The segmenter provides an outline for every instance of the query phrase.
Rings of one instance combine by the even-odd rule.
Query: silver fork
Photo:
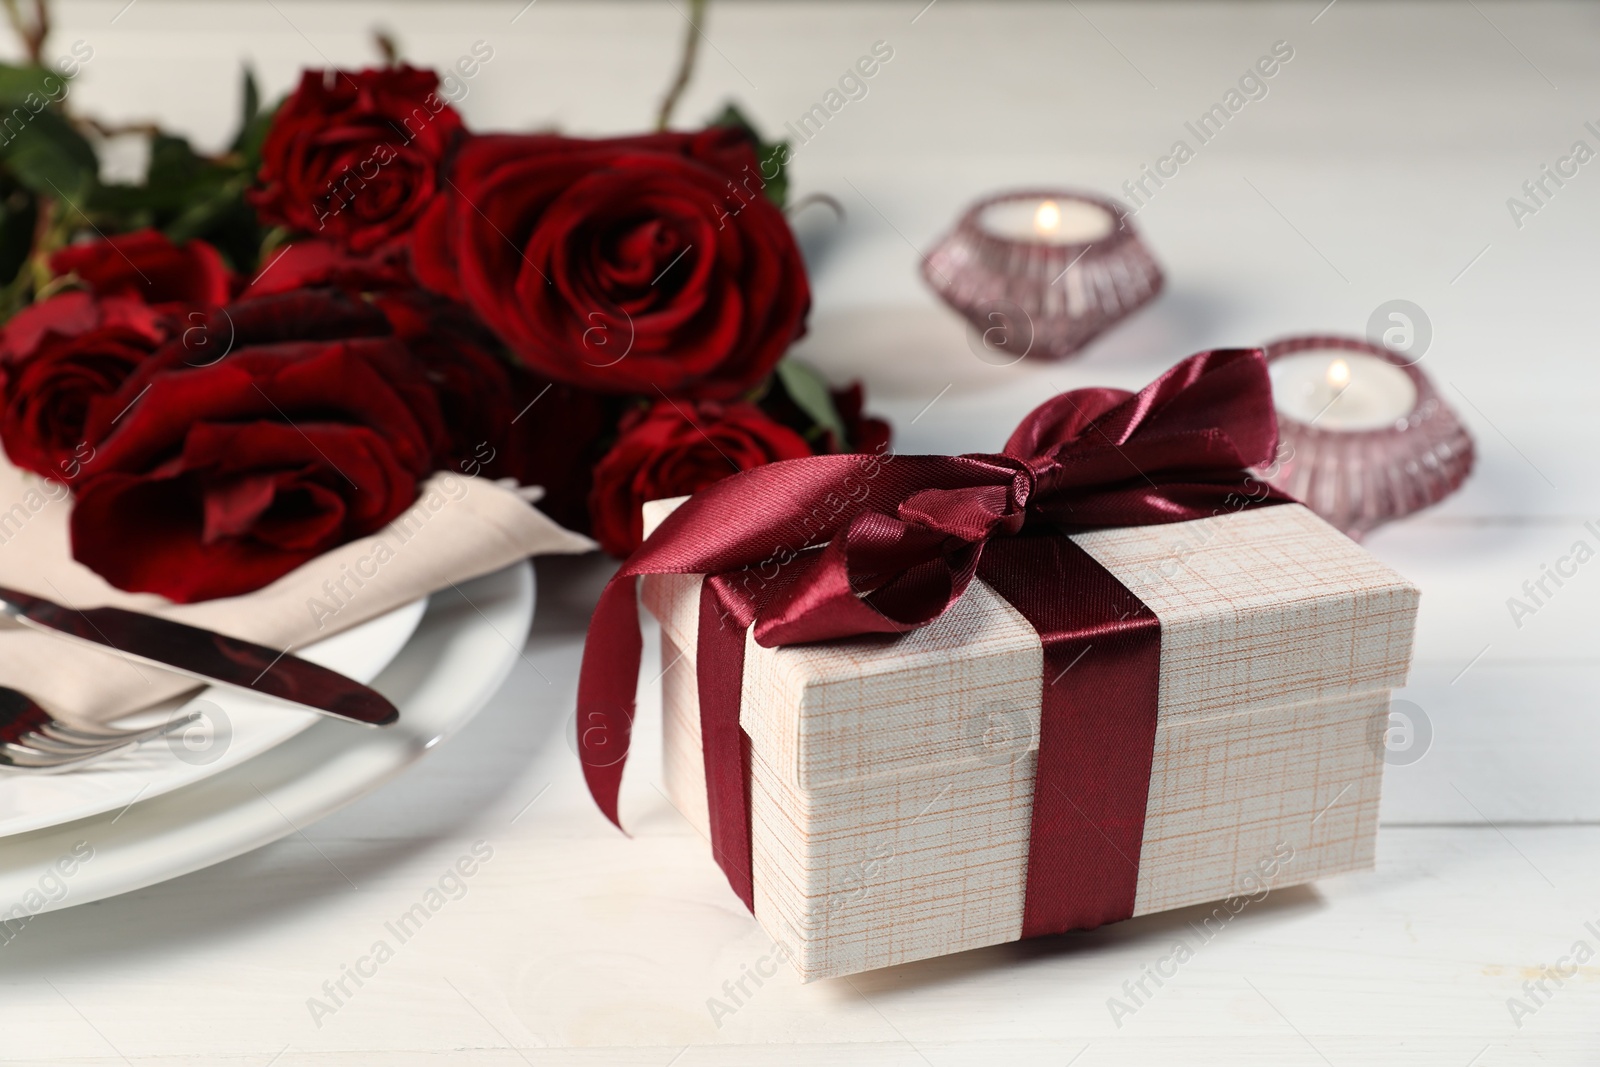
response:
[[[152,727],[134,729],[68,724],[55,719],[28,695],[12,688],[0,686],[0,772],[50,773],[73,769],[120,753],[137,744],[192,723],[200,713],[181,716]]]

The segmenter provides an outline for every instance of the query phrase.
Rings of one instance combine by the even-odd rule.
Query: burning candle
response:
[[[980,359],[1005,366],[1024,358],[1053,360],[1067,358],[1157,296],[1163,284],[1160,268],[1135,231],[1122,206],[1109,199],[1070,190],[1031,189],[996,194],[971,205],[923,260],[923,276],[937,294],[972,324],[969,339]]]
[[[987,206],[980,214],[979,225],[993,235],[1012,240],[1064,245],[1090,244],[1110,234],[1116,224],[1112,214],[1099,204],[1080,199],[1029,199],[1001,200]]]
[[[1281,340],[1265,348],[1279,428],[1279,449],[1274,459],[1257,473],[1357,540],[1373,528],[1437,502],[1456,490],[1474,467],[1474,446],[1462,424],[1418,366],[1381,346],[1351,338],[1312,336]]]
[[[1275,404],[1280,413],[1298,421],[1329,431],[1356,432],[1383,429],[1406,417],[1417,404],[1417,388],[1404,369],[1378,357],[1349,349],[1321,348],[1294,353],[1275,360],[1269,367]]]

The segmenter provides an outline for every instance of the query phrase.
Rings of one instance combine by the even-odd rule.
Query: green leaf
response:
[[[98,163],[92,147],[55,106],[66,97],[68,78],[46,67],[0,64],[0,159],[22,185],[33,192],[58,197],[78,198],[88,193],[98,173]]]
[[[849,441],[843,422],[833,403],[827,383],[815,369],[793,358],[785,358],[777,364],[776,373],[780,383],[797,406],[824,429],[834,434],[839,447],[850,447],[853,443]]]
[[[241,132],[239,140],[239,151],[243,158],[243,167],[252,175],[259,169],[262,146],[277,113],[287,98],[281,98],[270,107],[258,111]]]
[[[710,122],[711,126],[730,126],[745,131],[754,144],[760,167],[759,176],[763,183],[763,189],[770,200],[781,209],[786,205],[789,185],[786,167],[790,153],[789,143],[785,141],[766,142],[755,127],[734,103],[728,102],[721,113]]]
[[[150,140],[150,158],[146,183],[141,185],[110,185],[97,188],[90,200],[89,210],[112,217],[118,230],[152,225],[163,226],[201,201],[213,198],[241,174],[236,166],[222,164],[198,155],[184,138],[157,132]]]
[[[35,113],[28,107],[19,105],[7,111],[0,109],[0,157],[23,186],[37,193],[67,199],[78,205],[94,185],[98,174],[98,162],[89,142],[56,111],[42,110]]]
[[[66,78],[54,71],[44,67],[0,64],[0,103],[8,107],[27,104],[30,93],[36,97],[34,104],[41,107],[45,103],[59,103],[66,95]]]
[[[159,132],[150,138],[150,159],[146,184],[101,186],[94,190],[89,209],[106,229],[118,231],[149,227],[159,229],[177,243],[199,237],[211,243],[238,269],[248,271],[255,264],[255,251],[260,241],[259,225],[243,198],[253,171],[237,153],[216,160],[197,153],[185,138]]]
[[[150,155],[146,184],[154,189],[192,186],[202,179],[208,169],[217,170],[223,169],[198,156],[185,138],[157,132],[150,140]]]
[[[17,277],[30,254],[37,217],[36,201],[27,191],[6,180],[3,184],[4,195],[0,200],[0,281],[8,283]]]
[[[247,136],[260,111],[260,100],[259,89],[252,70],[247,64],[243,70],[242,111],[239,129],[230,146],[232,151],[239,152],[244,149]]]
[[[177,244],[196,237],[205,237],[213,227],[230,214],[242,203],[243,193],[249,182],[248,175],[236,174],[213,189],[209,194],[195,199],[179,216],[164,227],[165,234]]]
[[[96,186],[92,191],[85,209],[96,216],[107,216],[118,220],[117,229],[138,229],[153,224],[154,213],[168,207],[169,193],[142,185],[109,184]]]

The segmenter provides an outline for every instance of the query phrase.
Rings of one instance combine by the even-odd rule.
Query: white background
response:
[[[511,682],[471,728],[404,777],[343,813],[259,853],[126,897],[38,918],[0,952],[0,1062],[69,1064],[483,1064],[1014,1063],[1591,1063],[1600,1058],[1600,959],[1582,968],[1517,1025],[1506,1002],[1581,939],[1600,951],[1600,829],[1597,632],[1600,562],[1582,571],[1518,629],[1505,603],[1600,517],[1595,306],[1600,160],[1587,165],[1519,228],[1505,202],[1600,122],[1600,7],[1537,3],[962,4],[714,3],[681,123],[707,116],[732,96],[769,132],[807,111],[880,39],[895,56],[796,158],[793,193],[829,192],[846,207],[842,226],[815,207],[797,219],[813,264],[815,307],[803,353],[840,380],[861,377],[904,452],[994,450],[1028,409],[1061,387],[1140,385],[1189,352],[1315,329],[1360,334],[1380,303],[1406,298],[1427,311],[1434,339],[1422,364],[1475,433],[1480,468],[1455,499],[1369,538],[1369,546],[1424,590],[1410,699],[1431,721],[1432,745],[1418,763],[1388,767],[1377,870],[1274,894],[1245,912],[1120,1027],[1106,1006],[1195,917],[1183,912],[805,986],[780,974],[718,1027],[705,1002],[771,950],[691,831],[656,790],[655,705],[647,699],[624,810],[634,839],[613,832],[589,803],[567,742],[583,626],[607,569],[602,560],[542,562],[535,634]],[[677,59],[686,4],[188,2],[64,3],[53,50],[93,44],[72,105],[110,120],[156,119],[212,148],[231,135],[244,61],[276,95],[306,66],[371,63],[370,27],[386,25],[414,63],[447,66],[481,40],[495,50],[460,107],[471,127],[609,134],[647,127]],[[1069,365],[994,368],[971,355],[962,324],[923,288],[916,266],[969,200],[998,187],[1065,184],[1116,194],[1280,40],[1295,56],[1136,218],[1169,277],[1161,300]],[[479,839],[494,853],[454,900],[332,1016],[314,1022],[306,1005]]]

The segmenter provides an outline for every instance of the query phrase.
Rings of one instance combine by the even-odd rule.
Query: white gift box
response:
[[[932,624],[891,641],[762,648],[747,633],[740,724],[750,741],[750,797],[755,916],[809,981],[1010,941],[1021,937],[1042,682],[1041,639],[1014,607],[976,579],[954,606]],[[1175,524],[1093,531],[1071,537],[1157,614],[1162,627],[1158,719],[1133,914],[1139,915],[1252,893],[1293,884],[1372,866],[1390,694],[1407,673],[1419,592],[1401,577],[1300,505],[1286,504]],[[662,629],[665,784],[675,806],[710,838],[696,679],[700,575],[652,575],[642,579],[641,598]],[[681,499],[646,505],[649,530]]]

